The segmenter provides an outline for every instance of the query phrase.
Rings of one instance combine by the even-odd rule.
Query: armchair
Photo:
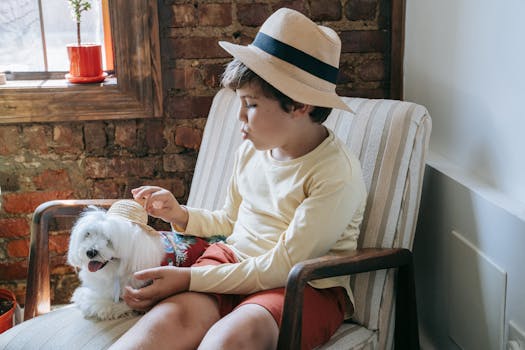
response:
[[[356,303],[354,317],[342,326],[323,349],[418,349],[419,344],[412,258],[411,251],[420,199],[425,157],[431,128],[431,119],[425,108],[414,103],[390,100],[343,98],[356,114],[334,110],[325,124],[347,143],[352,151],[360,158],[369,195],[357,250],[346,257],[322,257],[297,264],[290,273],[286,287],[285,307],[278,345],[279,349],[300,349],[302,297],[305,284],[310,280],[349,273]],[[55,217],[78,215],[86,205],[110,206],[113,200],[65,200],[48,202],[39,206],[34,213],[31,237],[30,258],[25,309],[25,322],[0,335],[0,348],[15,349],[59,349],[63,348],[104,349],[128,329],[138,317],[99,322],[84,319],[75,307],[69,306],[50,312],[49,262],[48,241],[49,221]],[[207,122],[187,205],[212,209],[219,207],[225,197],[225,192],[233,161],[229,156],[240,143],[239,126],[236,117],[238,102],[234,93],[224,89],[215,96]]]

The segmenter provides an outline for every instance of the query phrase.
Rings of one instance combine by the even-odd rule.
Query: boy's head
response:
[[[319,107],[314,109],[315,115],[311,116],[313,121],[323,121],[332,108],[336,108],[351,111],[348,107],[335,92],[341,47],[341,43],[337,34],[330,28],[318,25],[299,12],[285,8],[281,8],[273,14],[264,22],[252,44],[244,46],[221,41],[220,45],[236,59],[229,65],[223,77],[223,85],[235,89],[239,88],[248,83],[255,83],[260,87],[267,97],[273,97],[279,101],[283,109],[287,111],[297,105],[308,105]]]
[[[296,108],[300,108],[304,104],[293,100],[275,88],[247,67],[247,66],[237,59],[233,59],[227,66],[222,76],[221,84],[225,87],[234,90],[245,87],[249,84],[257,85],[265,96],[277,100],[284,111],[289,112]],[[331,112],[332,108],[328,107],[323,107],[315,106],[309,114],[312,121],[319,124],[323,123]]]

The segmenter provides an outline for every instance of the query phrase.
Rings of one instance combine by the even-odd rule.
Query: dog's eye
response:
[[[90,232],[86,232],[85,235],[85,237],[88,237],[92,234]]]

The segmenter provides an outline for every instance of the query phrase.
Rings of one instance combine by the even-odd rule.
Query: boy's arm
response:
[[[340,238],[352,219],[356,220],[356,226],[362,215],[366,194],[360,180],[356,181],[337,181],[321,183],[297,209],[288,229],[281,236],[275,247],[263,255],[247,259],[239,263],[214,266],[192,267],[190,289],[194,291],[226,293],[251,293],[261,290],[284,286],[289,272],[296,263],[307,259],[321,256],[329,252]],[[358,233],[357,228],[350,248],[355,248]]]

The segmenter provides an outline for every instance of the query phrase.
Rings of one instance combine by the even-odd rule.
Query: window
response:
[[[159,27],[156,1],[140,0],[109,0],[109,14],[117,79],[104,84],[87,84],[77,85],[67,83],[63,78],[38,80],[10,81],[5,85],[0,85],[0,123],[41,122],[152,117],[162,115],[162,95],[160,71]],[[70,22],[69,14],[62,20]]]
[[[0,4],[0,43],[0,72],[65,72],[69,70],[68,58],[65,53],[66,44],[77,43],[76,32],[76,24],[66,0],[3,0]],[[91,0],[91,9],[82,13],[81,33],[82,32],[82,43],[100,43],[104,49],[104,17],[109,17],[107,0]],[[113,69],[105,65],[104,70]],[[106,56],[105,49],[102,56]],[[110,32],[109,25],[106,31]],[[111,50],[107,54],[112,55]]]

